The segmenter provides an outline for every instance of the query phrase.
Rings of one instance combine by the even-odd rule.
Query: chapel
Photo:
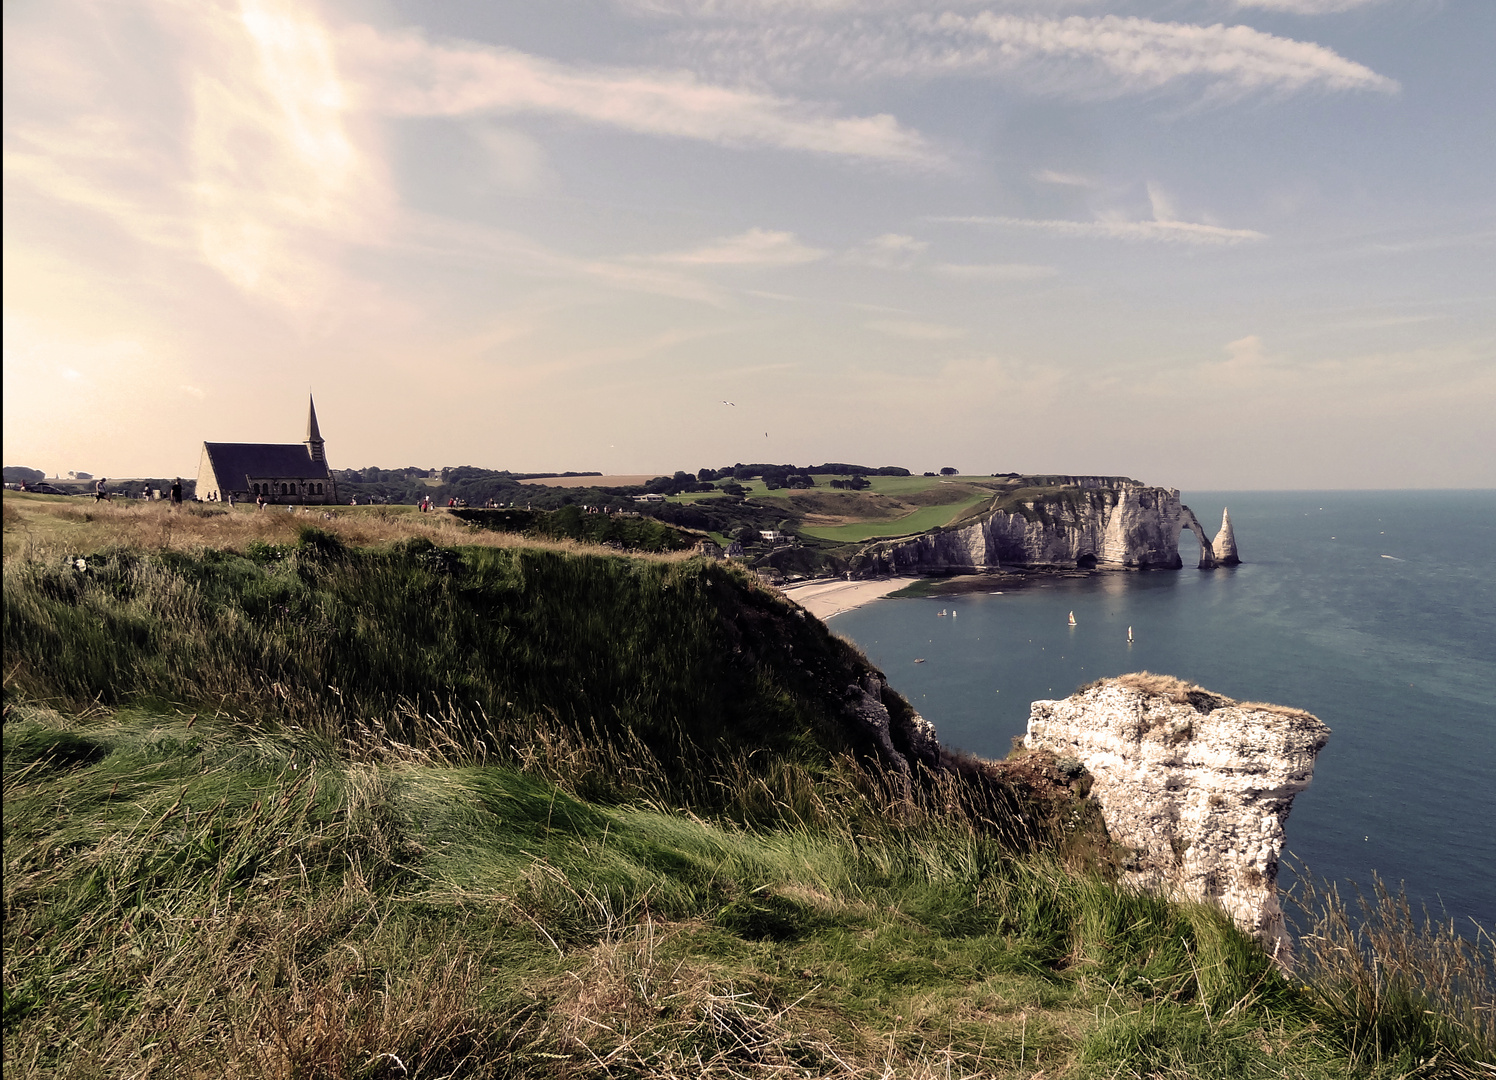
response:
[[[309,400],[309,411],[306,440],[301,444],[203,442],[196,488],[197,499],[211,501],[228,501],[231,494],[239,501],[252,501],[263,494],[267,502],[283,504],[334,504],[338,503],[335,482],[327,465],[313,400]]]

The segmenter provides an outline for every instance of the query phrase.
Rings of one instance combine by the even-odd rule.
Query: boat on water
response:
[[[926,662],[925,658],[915,658],[913,662],[916,664],[921,664]]]
[[[1071,627],[1076,625],[1076,620],[1073,611],[1070,611],[1068,618],[1068,623]]]
[[[1132,627],[1130,625],[1128,628],[1127,639],[1128,643],[1132,644],[1134,640],[1133,631]]]

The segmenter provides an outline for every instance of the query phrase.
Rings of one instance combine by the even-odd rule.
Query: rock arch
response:
[[[1212,546],[1203,528],[1190,508],[1181,503],[1181,528],[1187,528],[1194,534],[1200,545],[1201,554],[1198,569],[1214,569],[1218,566]]]

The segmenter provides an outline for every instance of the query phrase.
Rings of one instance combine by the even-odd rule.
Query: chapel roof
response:
[[[289,477],[318,479],[330,476],[325,461],[313,461],[306,445],[300,444],[238,443],[206,442],[203,445],[212,465],[213,471],[220,484],[237,483],[252,478]]]

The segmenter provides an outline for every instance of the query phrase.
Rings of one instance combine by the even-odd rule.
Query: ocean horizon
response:
[[[952,747],[999,759],[1025,731],[1031,701],[1063,697],[1096,678],[1142,669],[1177,676],[1238,699],[1307,708],[1333,729],[1309,788],[1294,800],[1279,887],[1290,890],[1299,867],[1347,889],[1368,889],[1375,874],[1438,917],[1496,927],[1496,506],[1496,490],[1181,492],[1210,535],[1229,506],[1243,565],[1209,571],[1197,571],[1198,543],[1182,532],[1179,571],[1103,571],[1084,578],[1037,577],[1025,585],[936,598],[888,598],[833,617],[830,626],[859,644]]]

